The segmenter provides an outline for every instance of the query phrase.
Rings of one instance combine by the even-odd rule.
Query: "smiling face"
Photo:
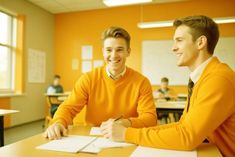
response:
[[[177,26],[174,36],[174,44],[172,48],[173,51],[177,57],[177,65],[180,66],[187,66],[192,70],[196,68],[197,61],[199,54],[199,50],[197,45],[197,41],[193,41],[193,38],[191,34],[190,33],[190,29],[188,26],[182,25],[178,27]]]
[[[126,43],[125,39],[121,38],[117,38],[109,37],[104,40],[103,51],[103,53],[104,59],[108,67],[109,72],[113,75],[117,75],[121,73],[124,70],[125,66],[126,59],[130,54],[130,48],[127,47],[127,43]]]

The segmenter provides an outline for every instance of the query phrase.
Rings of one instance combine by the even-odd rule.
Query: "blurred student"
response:
[[[163,77],[162,79],[161,77],[161,81],[160,88],[156,91],[154,91],[154,98],[158,98],[157,99],[160,104],[160,101],[167,101],[172,100],[172,101],[176,100],[176,94],[173,89],[169,88],[169,79],[167,77]],[[164,112],[158,112],[157,115],[158,118],[161,122],[161,124],[164,124],[173,122],[178,121],[181,113],[176,113],[178,112],[172,113],[173,112],[168,112],[162,111]]]
[[[174,89],[169,88],[169,82],[168,78],[164,77],[162,79],[161,77],[161,82],[160,89],[158,89],[158,90],[154,92],[154,96],[155,95],[157,99],[164,99],[168,101],[169,100],[174,100],[176,99],[176,95],[174,91],[172,90]]]
[[[58,75],[55,75],[54,78],[52,85],[49,86],[47,90],[47,94],[51,94],[62,93],[64,92],[62,85],[60,83],[60,78],[62,78]],[[50,112],[52,117],[54,116],[55,112],[56,112],[58,107],[61,102],[57,100],[57,96],[56,99],[52,99],[54,100],[49,102],[51,102],[51,107]]]
[[[113,124],[115,117],[120,119],[115,121],[123,125],[123,126],[136,128],[153,126],[156,125],[156,111],[152,94],[152,88],[148,79],[139,73],[126,66],[126,60],[129,56],[131,51],[130,44],[130,36],[128,32],[122,28],[116,27],[111,27],[104,31],[102,38],[103,42],[103,56],[106,63],[106,66],[101,67],[84,74],[78,79],[72,92],[68,99],[60,105],[53,119],[53,124],[45,131],[44,136],[50,139],[57,139],[66,134],[67,130],[66,129],[68,125],[72,123],[73,118],[81,111],[84,106],[86,106],[86,115],[85,117],[86,123],[90,124],[94,126],[98,126],[104,121],[108,124]]]
[[[227,64],[221,63],[217,57],[213,57],[215,47],[219,38],[219,32],[217,24],[210,18],[205,16],[190,16],[173,21],[176,28],[174,36],[174,44],[172,49],[177,57],[177,66],[187,66],[191,71],[189,83],[189,90],[188,103],[179,122],[175,123],[148,128],[128,128],[120,124],[116,123],[110,126],[103,127],[103,133],[105,137],[118,141],[124,141],[141,145],[158,148],[180,150],[193,150],[198,146],[206,139],[215,144],[224,156],[231,157],[235,155],[235,73]]]
[[[55,75],[54,77],[53,84],[49,86],[47,90],[47,94],[48,94],[63,93],[64,91],[62,85],[60,85],[60,78],[62,78],[58,75]]]

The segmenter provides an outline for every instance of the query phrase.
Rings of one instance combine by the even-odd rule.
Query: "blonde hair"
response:
[[[114,26],[110,27],[103,32],[102,37],[103,42],[106,39],[111,37],[112,38],[121,38],[125,40],[127,44],[127,48],[130,48],[130,40],[131,38],[128,32],[124,29],[120,27],[112,27]]]

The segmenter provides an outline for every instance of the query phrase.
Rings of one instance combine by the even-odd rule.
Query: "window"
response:
[[[0,92],[13,92],[15,88],[14,85],[14,78],[15,70],[14,72],[15,66],[15,61],[16,41],[16,17],[5,13],[0,11]]]

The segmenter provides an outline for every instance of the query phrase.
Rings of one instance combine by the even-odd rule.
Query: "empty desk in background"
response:
[[[158,111],[162,111],[173,112],[180,112],[178,111],[182,112],[184,109],[186,105],[187,101],[159,101],[155,99],[155,105]]]
[[[173,122],[177,122],[180,118],[186,105],[187,101],[160,101],[156,99],[155,98],[155,103],[158,117],[162,124],[165,124]]]
[[[7,146],[0,148],[0,152],[1,156],[6,157],[73,157],[77,156],[82,157],[129,157],[136,148],[138,146],[134,146],[119,148],[114,148],[104,149],[100,152],[98,154],[78,153],[77,154],[71,153],[60,152],[44,150],[34,148],[42,144],[49,142],[49,140],[43,138],[41,133],[38,135],[34,136],[17,142]],[[219,151],[215,145],[203,144],[202,145],[201,144],[197,150],[198,156],[199,157],[206,157],[210,156],[215,157],[220,157],[222,156]],[[78,135],[89,135],[90,129],[92,127],[86,126],[73,126],[70,131],[69,129],[69,134]],[[174,156],[174,154],[171,155]]]
[[[16,113],[20,111],[14,110],[12,110],[0,109],[0,147],[3,146],[4,146],[4,116],[10,114]]]

